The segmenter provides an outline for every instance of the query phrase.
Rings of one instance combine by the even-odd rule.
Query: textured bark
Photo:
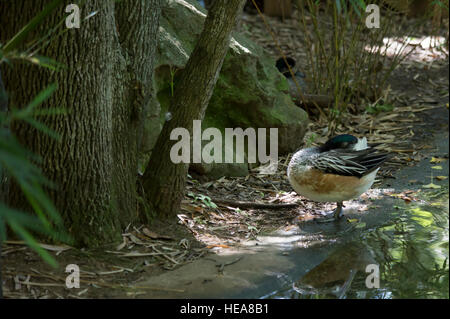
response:
[[[128,213],[132,214],[133,219],[137,218],[139,213],[136,195],[136,184],[138,168],[138,155],[142,148],[142,144],[144,128],[144,123],[152,94],[152,86],[155,52],[157,45],[156,41],[159,23],[161,0],[140,0],[138,1],[121,1],[116,4],[116,14],[120,44],[122,50],[121,58],[127,62],[124,68],[121,63],[114,73],[119,84],[116,88],[116,107],[113,114],[114,124],[113,153],[115,157],[113,171],[116,176],[114,183],[115,197],[122,200],[117,202],[118,210],[124,212],[123,224],[129,222]]]
[[[185,127],[192,134],[193,120],[202,120],[214,88],[228,48],[232,30],[235,26],[246,0],[215,0],[206,18],[203,30],[186,66],[175,85],[174,95],[169,110],[173,116],[171,120],[166,122],[156,143],[144,175],[144,188],[148,199],[156,212],[160,216],[171,216],[177,213],[183,197],[188,168],[188,163],[173,164],[170,158],[170,150],[176,141],[170,141],[170,134],[176,127]]]
[[[58,186],[48,192],[62,216],[69,231],[80,245],[94,246],[120,238],[121,227],[137,218],[137,199],[136,185],[139,132],[142,125],[145,96],[150,95],[154,52],[156,45],[156,32],[158,28],[160,0],[128,0],[116,5],[114,1],[90,0],[81,9],[81,18],[96,10],[95,16],[81,23],[81,28],[68,30],[62,37],[55,39],[40,54],[50,57],[66,65],[66,69],[60,72],[52,72],[46,69],[24,64],[15,64],[13,69],[2,65],[5,83],[12,105],[19,106],[25,105],[50,83],[57,81],[59,88],[45,105],[55,107],[62,107],[68,110],[67,116],[45,117],[39,119],[60,134],[62,140],[56,141],[23,123],[17,123],[12,129],[22,143],[43,158],[42,167],[45,175]],[[0,15],[0,42],[5,42],[43,8],[45,0],[33,1],[2,1]],[[10,186],[9,205],[24,209],[25,200],[15,184]],[[47,31],[64,16],[64,5],[43,23],[39,31]],[[36,38],[40,35],[35,31],[30,38]]]
[[[1,71],[0,69],[0,115],[6,115],[8,111],[8,98],[6,90],[4,86]],[[7,186],[8,186],[6,182],[6,173],[3,168],[4,167],[0,167],[0,202],[5,202],[6,200]],[[0,251],[1,249],[1,238],[0,240]],[[4,128],[9,131],[8,127]],[[0,260],[1,258],[1,253],[0,255]],[[1,286],[1,282],[0,280],[0,284]]]

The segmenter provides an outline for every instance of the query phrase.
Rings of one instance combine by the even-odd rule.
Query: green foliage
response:
[[[414,207],[404,206],[392,212],[392,216],[398,216],[387,225],[378,228],[367,236],[368,242],[380,266],[380,273],[383,289],[377,291],[381,295],[383,290],[391,291],[394,298],[448,298],[449,271],[448,262],[448,213],[444,209],[431,206],[418,205]],[[448,189],[447,195],[440,198],[443,203],[448,202]],[[372,292],[377,294],[376,290]]]
[[[0,202],[0,243],[6,239],[6,232],[7,226],[20,237],[48,263],[54,267],[58,266],[56,260],[39,245],[32,233],[41,234],[58,241],[71,242],[71,239],[64,230],[62,219],[52,202],[43,189],[53,187],[52,182],[47,179],[37,165],[42,160],[38,156],[32,153],[20,144],[9,128],[16,121],[26,122],[40,132],[58,140],[59,135],[36,118],[40,116],[52,116],[66,114],[62,108],[40,108],[43,102],[48,99],[57,88],[57,84],[52,84],[43,90],[27,105],[20,109],[11,108],[8,112],[0,112],[0,186],[4,186],[1,183],[14,181],[23,193],[34,213],[32,214],[8,207],[5,203]],[[26,61],[53,70],[58,70],[63,65],[49,58],[37,55],[35,47],[51,35],[55,29],[51,30],[45,37],[31,45],[28,51],[35,50],[31,52],[20,52],[19,47],[25,40],[28,34],[36,29],[63,1],[59,0],[53,0],[4,45],[0,44],[0,64],[5,62],[12,67],[11,60]],[[0,95],[3,108],[7,106],[7,96],[2,85],[0,87]],[[62,25],[63,19],[58,25]]]
[[[309,135],[306,140],[305,143],[306,144],[305,147],[311,147],[317,138],[317,134],[313,133]]]
[[[366,107],[366,112],[370,114],[378,114],[382,112],[389,112],[393,110],[394,108],[394,106],[389,104],[378,104],[374,105],[370,105]]]
[[[14,36],[4,45],[2,50],[5,54],[13,50],[18,48],[18,47],[25,39],[28,34],[32,31],[36,29],[38,25],[44,21],[44,19],[48,17],[54,9],[64,2],[63,0],[54,0],[47,4],[42,11],[38,14],[30,21]]]
[[[393,10],[385,8],[380,16],[380,28],[369,29],[366,25],[365,1],[359,0],[330,0],[322,2],[318,5],[311,0],[306,0],[299,6],[299,26],[307,47],[308,70],[310,70],[311,94],[322,94],[332,97],[334,101],[333,105],[324,110],[329,124],[328,130],[332,136],[349,109],[355,110],[357,105],[364,105],[376,103],[384,94],[388,84],[388,80],[394,69],[414,50],[408,48],[405,41],[398,43],[395,36],[399,34],[406,36],[411,35],[414,31],[417,25],[404,24],[406,17],[399,15]],[[388,110],[389,106],[377,106],[366,109],[370,113],[376,113]],[[397,45],[398,49],[388,57],[387,48]],[[370,1],[381,6],[382,0]]]
[[[358,16],[361,16],[362,12],[360,10],[364,11],[366,7],[366,6],[363,0],[347,0],[349,1],[343,0],[335,0],[336,7],[339,14],[343,14],[342,13],[346,14],[348,9],[347,8],[347,3],[351,5],[353,9]]]
[[[56,240],[69,241],[69,237],[64,232],[62,219],[51,201],[44,191],[44,187],[52,187],[52,183],[46,178],[34,162],[39,162],[40,158],[23,147],[11,133],[8,128],[14,121],[25,121],[41,132],[57,138],[57,134],[42,123],[36,120],[36,116],[55,112],[56,109],[44,110],[39,109],[40,104],[48,98],[56,88],[56,85],[51,85],[40,93],[37,97],[22,110],[12,110],[10,114],[0,113],[0,170],[9,178],[13,180],[19,186],[35,213],[33,215],[10,208],[0,202],[0,241],[6,240],[6,224],[32,248],[38,252],[45,261],[56,267],[56,261],[45,251],[40,248],[29,230],[46,235]],[[57,110],[56,114],[61,114],[63,110]]]
[[[438,5],[440,7],[448,10],[449,8],[448,0],[447,1],[433,0],[431,4],[429,5]]]
[[[178,70],[176,67],[174,67],[170,66],[170,81],[169,85],[170,83],[171,94],[172,98],[174,95],[174,83],[175,75]]]
[[[58,71],[66,66],[48,57],[37,54],[41,50],[52,41],[69,31],[70,29],[66,28],[65,23],[66,18],[69,13],[62,14],[59,20],[51,29],[47,30],[45,34],[35,37],[29,42],[27,40],[27,47],[25,51],[19,46],[24,43],[30,33],[37,30],[37,27],[57,8],[61,8],[61,5],[66,2],[62,0],[53,0],[46,5],[41,12],[40,12],[32,19],[16,34],[4,45],[0,44],[0,64],[4,62],[10,63],[11,60],[16,60],[28,62],[54,71]],[[78,0],[76,2],[80,9],[84,6],[87,0]],[[92,12],[83,19],[84,21],[96,15],[97,12]]]
[[[202,194],[199,194],[197,195],[191,192],[190,192],[187,194],[190,198],[191,196],[194,200],[195,201],[200,201],[202,202],[202,206],[207,207],[212,209],[216,209],[217,207],[217,205],[212,201],[210,197]]]

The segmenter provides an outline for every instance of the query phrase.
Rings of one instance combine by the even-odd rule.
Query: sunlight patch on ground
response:
[[[434,36],[412,37],[405,36],[403,37],[387,37],[383,38],[383,44],[381,47],[373,46],[366,46],[365,49],[370,52],[378,52],[389,57],[394,57],[398,55],[403,56],[407,55],[412,51],[414,54],[409,55],[409,60],[420,62],[426,62],[438,60],[445,60],[449,56],[445,46],[445,38],[441,36]]]
[[[292,243],[304,239],[304,236],[302,236],[297,234],[295,235],[278,236],[274,235],[258,236],[258,246],[261,245],[265,246],[274,245],[279,247],[280,248],[292,248]],[[244,246],[254,246],[256,242],[252,241],[246,243],[244,243]]]

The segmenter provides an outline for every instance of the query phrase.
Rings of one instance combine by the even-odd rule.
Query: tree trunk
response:
[[[39,119],[60,134],[61,140],[57,141],[36,131],[25,123],[18,123],[11,128],[21,142],[43,158],[42,167],[45,175],[58,186],[48,192],[62,216],[69,231],[79,245],[94,246],[120,238],[121,228],[138,217],[136,184],[138,151],[145,110],[151,91],[153,65],[160,11],[160,0],[130,0],[117,3],[113,1],[92,0],[80,7],[82,23],[80,29],[72,29],[52,41],[40,54],[54,59],[66,65],[63,71],[55,72],[27,64],[14,64],[14,69],[2,64],[2,70],[11,105],[18,107],[25,105],[44,88],[57,80],[59,88],[47,102],[48,106],[65,108],[69,113],[64,116],[43,117]],[[2,1],[0,16],[0,42],[4,43],[44,7],[46,0],[32,1]],[[64,17],[64,7],[60,7],[40,26],[39,30],[30,35],[30,39],[37,39],[45,31],[49,30]],[[14,183],[9,191],[9,205],[23,209],[26,201]],[[82,18],[94,11],[98,12],[87,21]]]
[[[3,83],[1,71],[0,69],[0,115],[5,115],[8,110],[8,100],[5,88]],[[0,167],[0,202],[5,201],[6,185],[5,173],[2,167]],[[2,272],[3,267],[2,260],[2,247],[3,241],[0,236],[0,299],[4,298],[3,297],[3,292],[2,287],[3,289]]]
[[[192,134],[193,120],[202,120],[211,96],[230,42],[231,32],[237,23],[238,17],[242,10],[245,0],[215,0],[208,13],[202,32],[185,68],[182,72],[179,79],[175,84],[175,91],[168,111],[173,115],[173,118],[165,123],[153,151],[144,175],[144,188],[146,196],[159,216],[171,216],[177,213],[184,194],[185,185],[188,169],[188,164],[174,164],[170,158],[170,151],[175,142],[170,140],[170,134],[173,129],[180,127],[186,128]]]

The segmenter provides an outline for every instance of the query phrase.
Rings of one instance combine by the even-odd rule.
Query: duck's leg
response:
[[[342,202],[337,202],[337,206],[335,210],[333,212],[332,210],[333,216],[334,217],[327,218],[323,218],[317,219],[317,222],[324,223],[338,221],[343,215],[343,208],[344,206]]]
[[[343,215],[343,203],[341,202],[337,202],[337,207],[334,212],[334,216],[335,220],[336,220],[340,219]]]

